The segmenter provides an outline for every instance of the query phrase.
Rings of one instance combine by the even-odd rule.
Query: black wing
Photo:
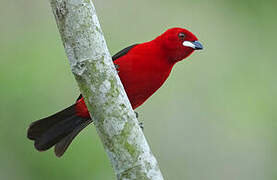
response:
[[[112,58],[113,62],[114,61],[119,58],[125,55],[133,48],[137,45],[139,44],[135,44],[133,45],[132,45],[126,48],[115,54]]]
[[[139,44],[135,44],[130,46],[126,48],[125,48],[117,53],[113,56],[112,57],[113,62],[114,61],[119,58],[125,55],[133,48],[137,45]],[[77,100],[77,101],[82,98],[82,94],[80,94],[80,95]]]

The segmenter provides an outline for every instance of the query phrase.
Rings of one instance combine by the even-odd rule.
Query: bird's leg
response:
[[[139,125],[143,132],[144,129],[144,125],[143,122],[139,122]]]
[[[139,125],[142,130],[144,130],[144,126],[143,122],[139,122]],[[138,118],[138,116],[139,116],[137,112],[135,112],[136,118]]]

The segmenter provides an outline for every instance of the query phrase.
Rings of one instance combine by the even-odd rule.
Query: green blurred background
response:
[[[138,110],[140,115],[139,120],[144,122],[146,136],[163,172],[166,180],[277,180],[277,160],[276,91],[277,63],[275,55],[277,24],[276,1],[248,0],[174,0],[168,1],[148,0],[132,1],[128,0],[116,1],[94,0],[101,24],[110,50],[112,54],[131,44],[150,40],[167,29],[175,26],[186,27],[196,34],[204,45],[205,51],[196,52],[186,60],[177,64],[168,80],[161,89],[142,106]],[[75,140],[63,158],[57,159],[52,151],[40,153],[35,150],[31,141],[26,139],[26,130],[30,122],[49,115],[71,104],[79,94],[78,88],[69,67],[50,6],[48,1],[1,0],[0,11],[0,123],[0,180],[53,180],[62,179],[73,180],[77,179],[88,180],[111,180],[115,177],[104,150],[93,126],[85,129]]]

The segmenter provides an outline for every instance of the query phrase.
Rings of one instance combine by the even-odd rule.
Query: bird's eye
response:
[[[179,33],[178,35],[179,39],[184,40],[186,36],[184,33]]]

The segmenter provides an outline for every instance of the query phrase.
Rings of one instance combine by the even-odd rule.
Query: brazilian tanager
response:
[[[112,57],[114,63],[118,71],[119,76],[129,99],[133,109],[135,109],[141,105],[154,93],[159,89],[168,77],[174,65],[178,62],[186,58],[196,50],[201,50],[203,47],[194,34],[187,30],[182,28],[171,28],[151,41],[130,46],[124,49]],[[44,151],[49,149],[53,146],[55,146],[55,153],[58,157],[62,156],[76,135],[92,121],[82,95],[80,95],[75,104],[53,115],[31,123],[27,135],[29,139],[34,140],[35,148],[39,151]]]

